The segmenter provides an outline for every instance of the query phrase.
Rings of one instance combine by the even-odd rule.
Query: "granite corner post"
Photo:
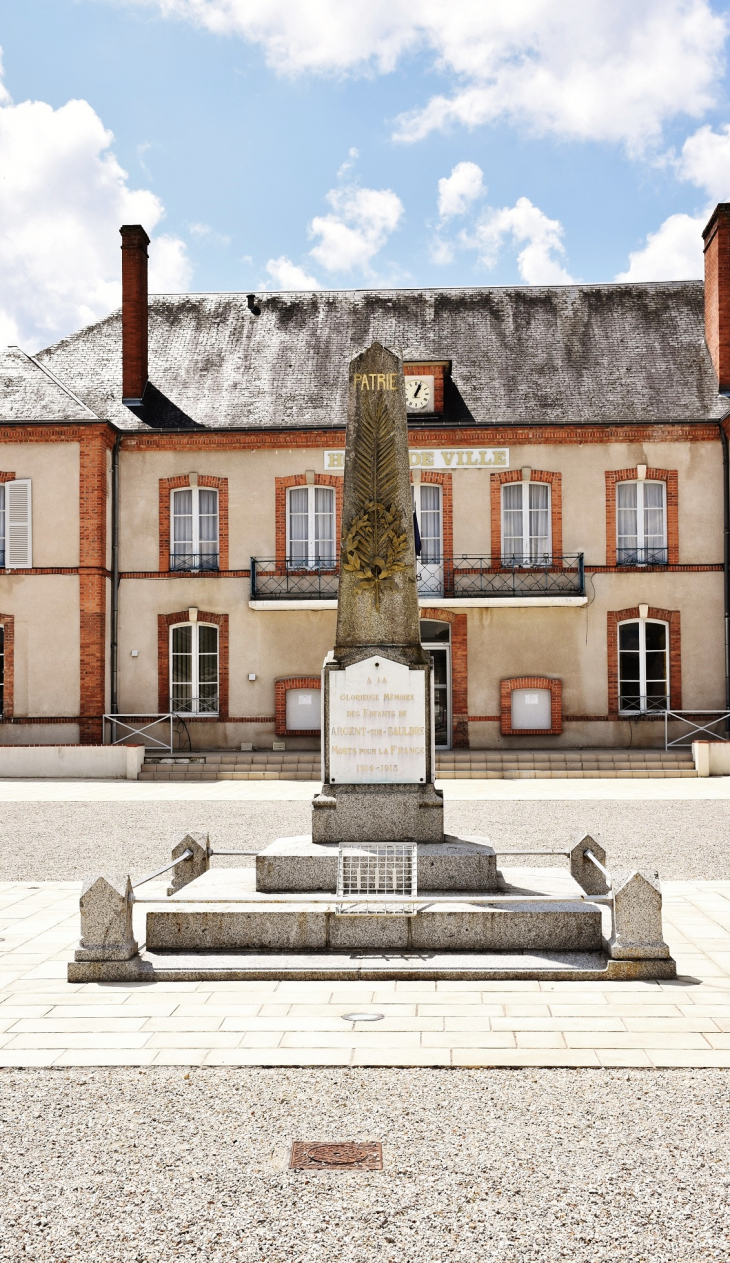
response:
[[[350,362],[336,645],[323,666],[323,789],[313,802],[312,837],[314,842],[443,841],[443,796],[434,788],[435,746],[431,658],[421,647],[403,362],[396,354],[376,342]]]

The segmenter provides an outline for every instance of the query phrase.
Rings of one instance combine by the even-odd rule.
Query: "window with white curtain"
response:
[[[0,567],[5,567],[5,562],[6,535],[5,528],[5,484],[0,483]]]
[[[214,489],[196,486],[173,490],[171,500],[172,533],[170,567],[174,570],[217,570],[219,565],[218,491]]]
[[[521,565],[548,564],[551,560],[550,483],[520,481],[502,485],[502,555],[504,563]]]
[[[667,565],[666,494],[666,484],[662,481],[636,481],[616,483],[617,565]]]
[[[335,490],[330,487],[306,485],[289,489],[287,495],[287,559],[289,565],[297,567],[335,567]]]
[[[413,487],[414,501],[421,542],[421,550],[420,563],[425,564],[440,564],[442,560],[442,487],[437,484],[422,483]]]
[[[668,663],[669,637],[668,624],[660,620],[636,619],[620,623],[618,627],[619,672],[619,710],[623,713],[661,711],[670,708]]]
[[[170,630],[170,710],[185,714],[218,714],[218,687],[219,665],[218,628],[215,624],[197,623],[174,624]]]

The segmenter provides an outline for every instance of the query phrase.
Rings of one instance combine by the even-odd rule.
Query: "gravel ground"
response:
[[[729,1071],[248,1069],[192,1070],[160,1068],[143,1070],[0,1071],[3,1196],[0,1211],[0,1260],[47,1263],[165,1263],[169,1260],[330,1262],[481,1260],[508,1263],[557,1260],[647,1263],[699,1263],[730,1258],[730,1127],[727,1108]],[[293,1140],[382,1140],[385,1162],[383,1172],[313,1173],[286,1170]]]
[[[168,860],[172,841],[187,831],[209,831],[213,847],[259,848],[278,837],[304,833],[310,829],[310,806],[302,802],[226,802],[3,803],[0,818],[0,880],[74,880],[90,870],[126,868],[137,878]],[[564,846],[585,831],[600,833],[611,865],[657,868],[664,879],[730,880],[729,804],[724,801],[557,801],[450,801],[445,806],[446,829],[453,833],[487,835],[495,846]],[[219,859],[215,865],[238,865],[246,861]]]

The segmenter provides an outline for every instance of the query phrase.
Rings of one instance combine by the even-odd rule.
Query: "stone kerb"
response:
[[[168,895],[172,895],[208,870],[210,862],[210,854],[209,835],[202,833],[191,833],[183,836],[172,849],[171,860],[179,860],[174,869],[171,883],[167,891]],[[193,851],[192,856],[186,859],[180,858],[188,851]]]
[[[670,955],[669,948],[663,938],[661,909],[662,897],[658,879],[647,871],[625,871],[614,878],[614,930],[608,945],[610,958],[618,960],[668,959]]]
[[[80,945],[75,954],[75,961],[127,961],[138,954],[138,946],[133,935],[132,913],[133,907],[132,886],[128,875],[116,873],[88,876],[83,882],[80,903],[81,935]]]

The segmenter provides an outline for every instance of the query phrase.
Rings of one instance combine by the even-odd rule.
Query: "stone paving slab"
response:
[[[679,978],[672,982],[434,979],[313,981],[222,980],[133,984],[67,983],[65,970],[77,943],[79,882],[0,883],[0,1013],[0,1067],[153,1065],[278,1066],[399,1066],[730,1067],[730,882],[664,882],[665,935],[678,965]],[[354,1023],[343,1020],[352,1011],[374,1011],[384,1015],[377,1023]]]

